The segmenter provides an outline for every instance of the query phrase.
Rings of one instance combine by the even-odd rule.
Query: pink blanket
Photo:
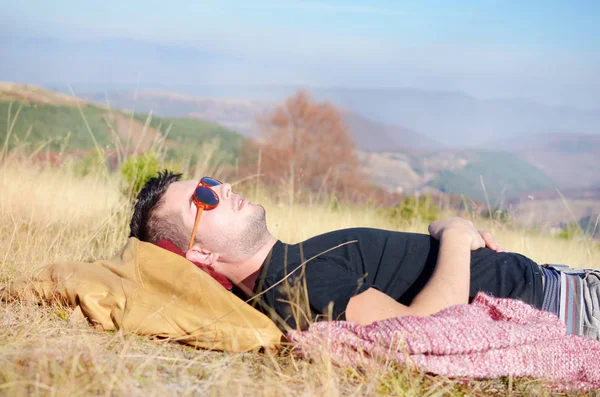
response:
[[[308,357],[314,354],[320,354],[325,347],[335,363],[349,365],[361,365],[370,363],[374,360],[394,360],[401,364],[413,363],[427,372],[454,377],[469,377],[479,379],[509,376],[547,379],[554,387],[563,388],[587,389],[600,387],[600,342],[585,337],[568,335],[565,327],[555,315],[539,310],[518,300],[493,298],[480,293],[470,305],[456,305],[429,317],[400,317],[363,326],[342,321],[313,323],[307,331],[290,331],[287,338],[296,344],[301,354]]]

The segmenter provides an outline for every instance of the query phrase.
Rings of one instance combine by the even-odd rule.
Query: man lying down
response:
[[[147,183],[140,193],[130,225],[132,237],[153,243],[167,238],[183,251],[190,261],[210,266],[233,282],[237,293],[268,315],[283,329],[306,329],[310,320],[343,320],[363,324],[399,316],[428,316],[453,305],[467,303],[480,291],[496,297],[519,299],[540,309],[554,313],[564,322],[571,334],[583,335],[600,340],[600,271],[592,269],[570,269],[565,266],[539,265],[525,256],[505,251],[488,232],[480,232],[468,221],[458,218],[435,221],[429,227],[430,235],[363,228],[344,229],[317,236],[292,246],[278,240],[267,230],[265,209],[233,192],[231,185],[208,177],[198,180],[180,181],[181,175],[166,170]]]

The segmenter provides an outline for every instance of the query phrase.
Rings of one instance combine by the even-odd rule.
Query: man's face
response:
[[[237,257],[244,254],[246,250],[251,250],[256,243],[262,239],[267,232],[264,207],[254,204],[243,197],[233,192],[230,184],[225,183],[211,188],[219,197],[219,204],[215,209],[204,211],[198,226],[196,241],[200,241],[203,248],[213,252],[217,252],[223,257]],[[164,205],[161,210],[164,214],[179,213],[183,220],[183,224],[188,240],[191,236],[197,209],[191,197],[199,181],[191,180],[172,183],[168,188],[164,197]]]

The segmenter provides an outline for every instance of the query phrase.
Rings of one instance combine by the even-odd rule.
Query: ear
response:
[[[203,265],[208,265],[212,266],[215,259],[215,255],[211,252],[207,250],[201,248],[197,245],[195,245],[185,253],[185,257],[189,260],[193,262],[199,263]]]

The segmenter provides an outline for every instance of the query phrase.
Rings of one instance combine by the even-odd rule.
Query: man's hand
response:
[[[499,244],[496,240],[489,232],[483,231],[479,231],[480,236],[481,236],[485,243],[485,246],[490,249],[496,252],[508,252],[504,247]]]
[[[470,221],[457,217],[453,218],[443,219],[432,222],[429,226],[429,232],[432,237],[440,241],[446,236],[452,236],[452,239],[460,239],[469,243],[472,251],[486,246],[486,242],[483,237]]]
[[[429,232],[431,236],[438,240],[440,240],[445,233],[455,235],[460,234],[466,239],[470,239],[471,243],[471,250],[475,250],[481,248],[486,247],[496,252],[507,252],[505,248],[499,244],[493,236],[489,232],[477,230],[474,226],[471,221],[466,220],[459,217],[455,217],[434,221],[429,226]]]

